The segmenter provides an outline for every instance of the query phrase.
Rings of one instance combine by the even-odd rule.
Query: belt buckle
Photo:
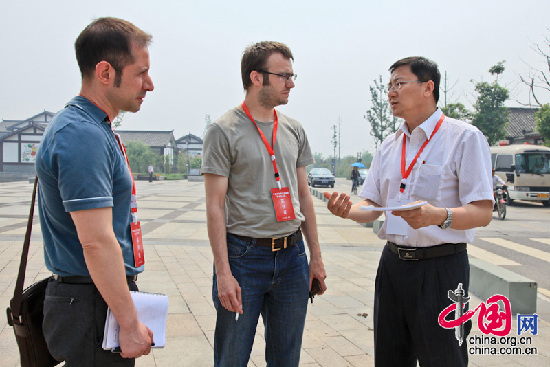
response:
[[[418,260],[418,258],[416,258],[416,252],[417,248],[404,248],[398,247],[398,255],[400,259],[405,260]]]
[[[275,252],[281,250],[281,248],[275,248],[275,241],[281,238],[272,238],[272,252]],[[289,237],[283,237],[284,241],[283,246],[282,248],[286,249],[287,247],[287,238]]]

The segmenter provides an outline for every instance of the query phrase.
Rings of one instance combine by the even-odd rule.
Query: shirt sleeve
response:
[[[486,139],[480,131],[476,129],[467,131],[462,141],[463,149],[463,153],[459,162],[458,174],[459,180],[459,198],[462,205],[477,201],[486,200],[493,200],[492,169],[490,150]]]
[[[69,212],[113,206],[113,169],[112,162],[115,154],[107,138],[107,132],[94,125],[83,122],[78,127],[71,123],[56,133],[55,164],[57,172],[57,182],[65,210]]]
[[[383,205],[380,187],[379,171],[380,167],[380,148],[375,154],[366,178],[359,194],[360,198],[371,200],[379,205]]]
[[[229,177],[231,166],[231,154],[230,145],[227,137],[222,130],[217,124],[210,124],[204,139],[203,148],[203,152],[201,174],[208,173],[222,176]]]
[[[300,132],[300,145],[296,167],[303,167],[315,163],[311,150],[307,136],[302,126]]]

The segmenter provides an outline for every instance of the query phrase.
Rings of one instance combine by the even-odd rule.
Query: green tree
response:
[[[203,139],[207,131],[209,126],[211,123],[211,119],[210,114],[206,114],[205,117],[205,127],[203,131]]]
[[[540,134],[544,140],[544,145],[550,146],[550,106],[547,102],[546,104],[542,105],[540,109],[535,113],[536,129]]]
[[[489,71],[495,78],[494,83],[482,82],[478,82],[475,87],[478,96],[474,106],[475,111],[473,115],[472,124],[479,128],[488,139],[489,145],[493,145],[506,136],[505,128],[509,119],[508,112],[504,105],[509,96],[509,91],[498,83],[498,78],[504,71],[504,60],[491,67]]]
[[[159,171],[159,169],[162,165],[163,161],[162,157],[152,152],[151,148],[144,143],[140,142],[133,141],[126,144],[126,150],[130,164],[131,169],[133,174],[142,173],[146,173],[148,165],[152,163],[155,167],[155,171]]]
[[[367,167],[365,168],[370,168],[373,158],[373,154],[372,154],[367,151],[365,151],[361,153],[362,163]]]
[[[333,154],[334,170],[332,169],[330,170],[334,173],[332,174],[336,174],[335,169],[336,171],[336,150],[338,146],[339,141],[338,140],[338,126],[336,125],[332,125],[333,134],[332,135],[331,140],[331,144],[333,147]]]
[[[190,168],[201,168],[202,163],[202,159],[200,156],[196,156],[190,159],[189,165],[190,163]]]
[[[391,114],[390,107],[387,97],[387,89],[383,81],[382,75],[379,75],[379,78],[374,80],[374,86],[371,85],[370,88],[372,107],[367,111],[364,117],[371,125],[371,129],[370,133],[374,138],[376,148],[389,135],[397,130],[399,126],[398,124],[399,120]]]
[[[445,107],[440,108],[446,116],[452,118],[467,122],[471,122],[472,118],[472,112],[466,109],[463,103],[458,102],[456,103],[450,103]]]
[[[113,128],[115,129],[119,127],[121,125],[124,118],[126,112],[122,111],[120,111],[120,112],[115,118],[113,121]]]

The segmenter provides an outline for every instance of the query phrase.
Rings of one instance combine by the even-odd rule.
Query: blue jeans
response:
[[[218,298],[216,273],[214,268],[213,289],[213,300],[217,313],[217,318],[214,341],[214,366],[247,367],[260,313],[264,322],[266,347],[265,356],[268,367],[282,366],[287,367],[298,366],[299,361],[309,293],[309,269],[303,240],[291,247],[274,252],[269,247],[255,246],[255,240],[247,242],[228,233],[227,238],[229,261],[232,273],[240,285],[243,305],[243,313],[236,322],[234,312],[230,312],[222,306]]]

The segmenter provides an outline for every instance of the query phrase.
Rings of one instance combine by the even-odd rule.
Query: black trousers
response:
[[[102,345],[107,309],[107,305],[94,284],[77,284],[61,283],[53,279],[48,285],[44,304],[44,311],[43,330],[50,353],[59,361],[65,361],[67,367],[84,367],[135,366],[135,359],[124,359],[120,355],[102,349]],[[135,282],[129,282],[129,290],[138,290]]]
[[[375,286],[374,325],[375,365],[386,367],[416,366],[417,360],[422,367],[429,366],[440,367],[467,366],[468,360],[466,338],[471,329],[471,320],[464,325],[464,341],[460,347],[453,329],[443,329],[438,322],[438,315],[453,302],[448,297],[448,291],[457,289],[459,283],[463,283],[463,287],[467,292],[469,284],[469,265],[466,251],[448,256],[422,260],[402,260],[386,246],[382,253],[377,273]],[[448,320],[457,317],[452,313],[447,316]]]

